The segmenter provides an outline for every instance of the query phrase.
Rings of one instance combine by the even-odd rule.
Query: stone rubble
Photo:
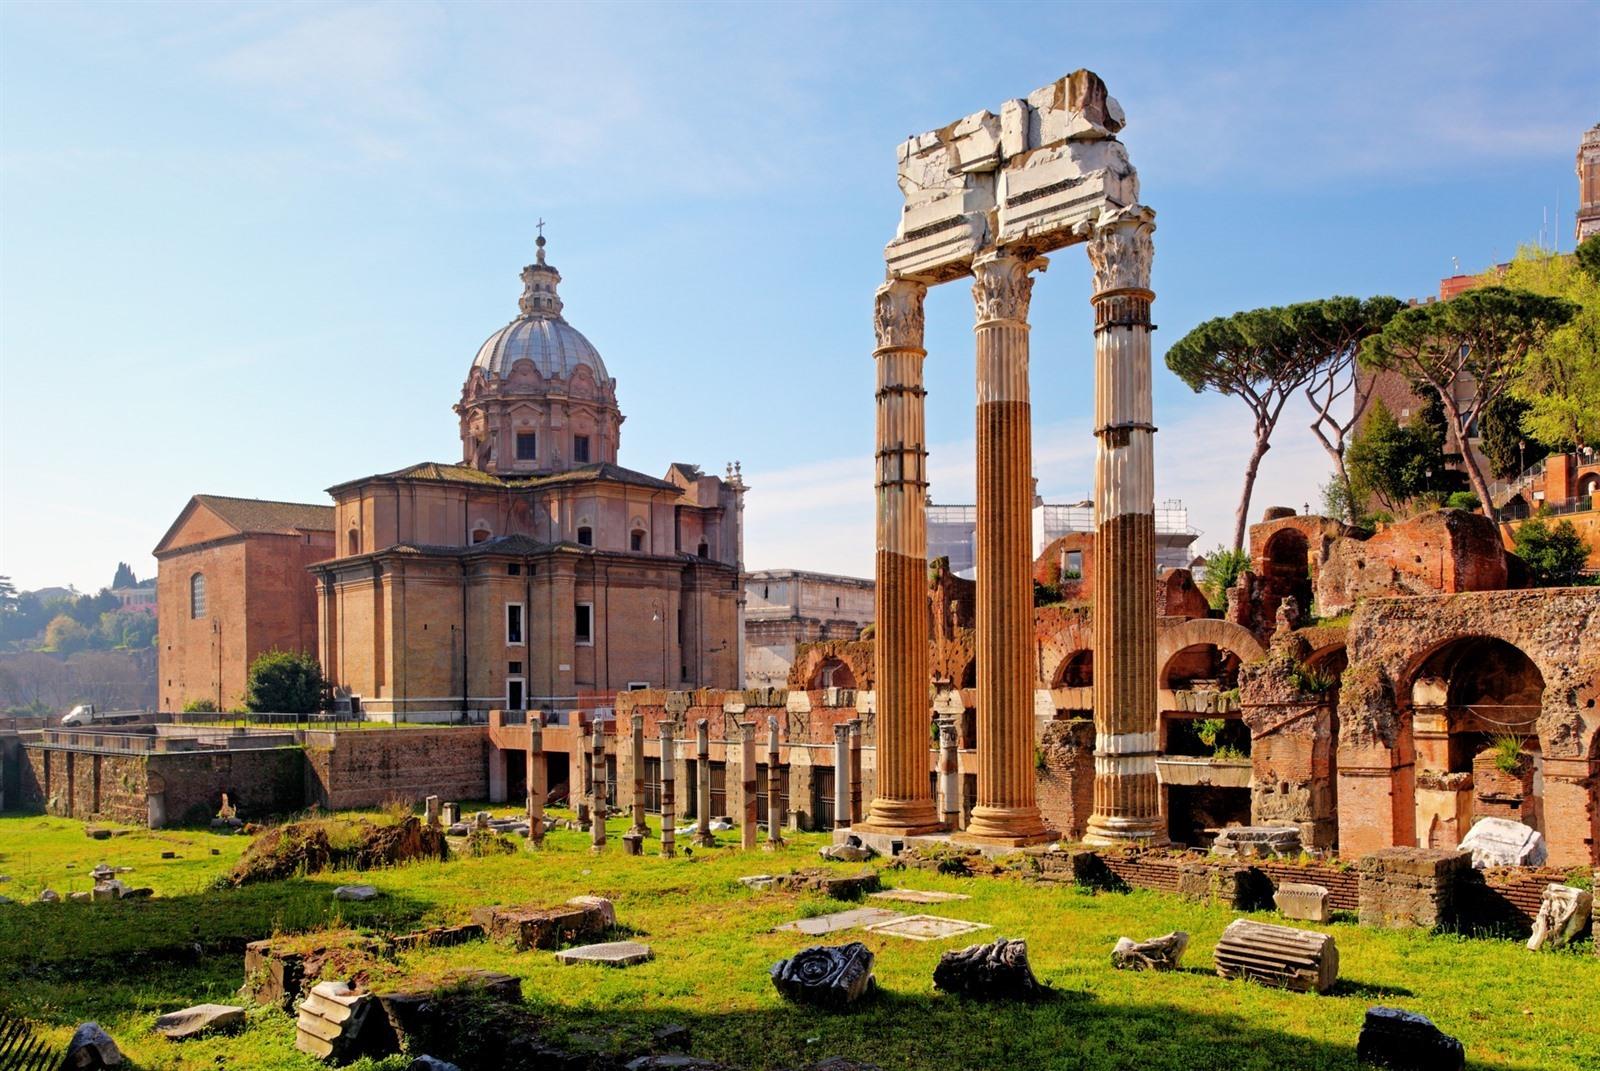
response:
[[[1307,883],[1284,882],[1279,884],[1274,895],[1274,901],[1280,913],[1286,918],[1324,923],[1330,921],[1329,890],[1324,886]]]
[[[372,885],[345,885],[334,888],[332,895],[336,900],[362,902],[374,899],[379,895],[379,891]]]
[[[179,1040],[197,1036],[214,1031],[236,1027],[244,1022],[245,1012],[244,1007],[206,1003],[162,1015],[156,1020],[155,1029],[170,1040]]]
[[[124,1058],[114,1041],[97,1023],[90,1021],[78,1026],[69,1043],[65,1057],[61,1065],[62,1071],[97,1071],[104,1068],[115,1068],[123,1066]]]
[[[861,942],[853,942],[842,946],[816,946],[805,949],[775,964],[770,971],[771,980],[781,995],[793,1002],[835,1010],[847,1009],[861,999],[876,984],[873,975],[874,954]]]
[[[1244,978],[1266,985],[1301,992],[1327,992],[1337,980],[1339,963],[1337,949],[1331,935],[1242,919],[1237,919],[1226,928],[1215,949],[1216,972],[1222,978]]]
[[[1580,935],[1590,924],[1593,901],[1592,893],[1575,887],[1553,883],[1546,886],[1527,947],[1532,950],[1561,948]]]
[[[1393,1007],[1373,1006],[1367,1010],[1358,1040],[1357,1058],[1360,1062],[1396,1071],[1463,1071],[1465,1064],[1464,1047],[1459,1040],[1443,1033],[1425,1016]]]
[[[936,989],[964,996],[991,999],[1025,1000],[1037,998],[1048,991],[1038,981],[1031,970],[1025,941],[1001,938],[993,943],[972,945],[959,950],[945,951],[934,971],[933,980]]]
[[[1127,937],[1119,937],[1111,953],[1112,966],[1117,969],[1166,971],[1177,969],[1189,942],[1189,934],[1183,930],[1174,932],[1138,943]]]
[[[1547,859],[1547,851],[1543,835],[1525,824],[1502,818],[1486,817],[1478,820],[1460,841],[1459,848],[1472,853],[1472,866],[1479,869],[1495,866],[1543,866]]]
[[[330,981],[315,985],[300,1006],[296,1029],[296,1048],[322,1060],[339,1063],[345,1062],[358,1054],[362,1033],[375,1002],[371,994],[355,991],[344,981]]]
[[[1297,857],[1302,851],[1301,833],[1298,826],[1244,826],[1224,828],[1217,833],[1211,846],[1211,854],[1226,857],[1268,858],[1275,857]]]

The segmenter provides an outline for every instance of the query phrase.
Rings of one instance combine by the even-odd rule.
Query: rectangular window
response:
[[[507,565],[507,575],[512,576],[521,576],[521,565],[514,563]]]
[[[627,684],[627,690],[645,690],[650,688],[650,683],[646,681],[629,681]]]
[[[661,813],[661,776],[662,760],[658,758],[647,758],[644,762],[644,793],[645,811],[652,813]]]
[[[573,459],[578,462],[590,462],[590,440],[588,435],[578,435],[574,437],[573,450]]]
[[[521,645],[524,641],[523,616],[523,606],[519,603],[508,603],[506,609],[506,644],[511,645]]]
[[[516,434],[515,447],[516,459],[520,461],[536,460],[537,437],[535,432],[519,432]]]
[[[577,603],[575,609],[575,640],[578,645],[593,645],[593,606],[589,603]]]
[[[522,663],[519,659],[508,662],[508,673],[515,676],[522,674]]]

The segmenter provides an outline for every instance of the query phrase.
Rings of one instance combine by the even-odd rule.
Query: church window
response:
[[[701,540],[698,546],[697,552],[697,556],[703,559],[709,558],[709,548],[708,544],[705,540]]]
[[[508,645],[519,645],[524,642],[523,615],[523,606],[519,603],[508,603],[506,607],[506,641]]]
[[[206,597],[206,584],[204,574],[195,572],[190,579],[190,604],[191,618],[197,619],[204,618],[207,612]]]
[[[631,532],[630,539],[630,548],[634,551],[643,551],[646,532],[640,529],[635,529]]]
[[[517,460],[522,461],[535,460],[537,455],[537,435],[533,432],[517,432],[515,448]]]
[[[356,529],[351,529],[348,534],[348,554],[352,556],[357,555],[361,553],[360,532]]]
[[[593,546],[593,537],[592,528],[588,526],[580,526],[577,531],[577,540],[580,545],[589,546]]]
[[[577,603],[575,609],[575,640],[578,645],[593,645],[593,605],[589,603]]]
[[[590,439],[588,435],[575,435],[573,446],[573,457],[575,461],[586,463],[590,461]]]

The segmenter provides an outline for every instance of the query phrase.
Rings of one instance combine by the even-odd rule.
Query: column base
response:
[[[1159,817],[1137,818],[1091,815],[1082,842],[1089,845],[1113,845],[1138,843],[1156,846],[1167,844],[1169,839]]]
[[[916,836],[946,832],[948,828],[940,819],[931,800],[898,800],[877,798],[872,801],[864,821],[854,823],[854,828],[862,832],[895,837]]]
[[[1049,842],[1058,838],[1058,834],[1046,826],[1037,807],[995,807],[979,805],[974,807],[966,829],[951,836],[952,841],[958,843],[984,844],[1017,847]]]
[[[717,843],[715,836],[710,833],[695,833],[691,838],[694,845],[700,847],[715,847]]]

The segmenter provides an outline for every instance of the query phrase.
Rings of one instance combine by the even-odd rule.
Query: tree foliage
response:
[[[327,689],[318,660],[305,653],[274,650],[259,655],[250,665],[246,685],[245,704],[249,711],[299,714],[312,713],[325,707]]]
[[[1522,522],[1516,529],[1513,536],[1516,553],[1527,565],[1534,581],[1538,586],[1570,585],[1580,576],[1590,551],[1588,545],[1570,521],[1564,519],[1551,526],[1543,515],[1535,515]]]
[[[113,580],[110,586],[113,589],[137,587],[138,581],[130,565],[124,562],[119,562],[116,569]]]
[[[1245,550],[1219,546],[1206,556],[1204,576],[1199,586],[1211,607],[1216,610],[1224,610],[1227,604],[1227,591],[1232,588],[1240,575],[1249,568],[1249,555]]]
[[[1577,259],[1535,247],[1525,247],[1497,278],[1506,286],[1570,302],[1574,308],[1570,318],[1529,349],[1511,391],[1526,407],[1518,430],[1551,449],[1564,450],[1579,446],[1600,444],[1600,280],[1586,271]]]
[[[1595,234],[1586,239],[1576,247],[1574,258],[1579,268],[1592,280],[1600,284],[1600,234]]]
[[[1363,427],[1348,449],[1347,462],[1352,482],[1364,502],[1374,496],[1385,511],[1400,513],[1412,499],[1430,489],[1429,472],[1441,473],[1445,464],[1442,441],[1435,427],[1419,412],[1408,424],[1400,424],[1380,398],[1374,402]]]
[[[45,645],[47,649],[64,655],[87,649],[92,642],[89,630],[65,613],[60,613],[51,620],[45,630]]]
[[[1467,443],[1475,421],[1486,406],[1506,393],[1518,379],[1530,354],[1544,346],[1552,333],[1572,319],[1578,307],[1565,299],[1489,285],[1468,291],[1448,301],[1407,307],[1395,315],[1381,331],[1365,340],[1360,359],[1365,366],[1394,371],[1432,390],[1440,399],[1456,441]],[[1487,482],[1472,451],[1463,451],[1462,462],[1486,512],[1492,512]],[[1475,386],[1469,397],[1458,398],[1454,386],[1464,377]]]
[[[1530,404],[1509,393],[1486,406],[1479,420],[1479,449],[1490,464],[1491,472],[1497,479],[1506,480],[1518,476],[1526,466],[1537,462],[1550,452],[1542,442],[1525,434],[1522,427],[1524,419],[1531,409]]]

